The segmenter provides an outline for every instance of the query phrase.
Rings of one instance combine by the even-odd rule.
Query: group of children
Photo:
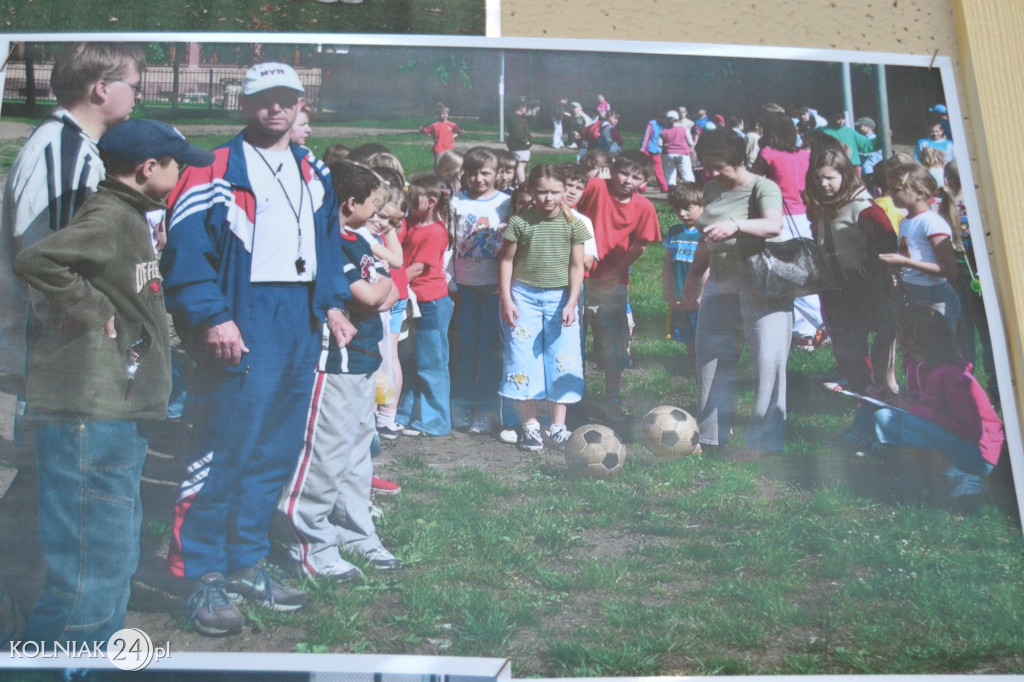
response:
[[[382,147],[345,159],[345,150],[330,147],[325,155],[338,205],[337,241],[352,299],[347,311],[357,334],[342,347],[325,326],[305,446],[277,505],[278,525],[298,572],[348,581],[362,574],[341,552],[360,556],[380,571],[400,568],[401,562],[385,548],[375,530],[370,505],[373,439],[445,435],[455,428],[498,437],[527,451],[564,447],[570,437],[566,410],[584,398],[584,318],[593,330],[595,359],[604,373],[604,414],[611,421],[624,418],[620,398],[622,372],[629,364],[627,315],[631,267],[652,242],[664,244],[663,295],[671,310],[670,334],[686,345],[691,363],[699,311],[689,307],[681,292],[702,235],[703,187],[693,182],[675,182],[667,198],[679,222],[662,234],[655,207],[643,196],[653,164],[642,151],[625,150],[614,157],[592,149],[581,164],[536,164],[515,191],[509,186],[523,158],[481,145],[460,154],[447,147],[460,132],[440,104],[437,123],[423,130],[435,137],[435,173],[407,179],[399,160]],[[929,209],[938,190],[929,170],[909,159],[887,159],[874,169],[883,193],[906,217],[860,195],[861,182],[846,153],[816,149],[808,168],[805,194],[820,241],[830,233],[837,244],[858,244],[868,259],[839,256],[839,265],[871,261],[871,268],[839,273],[845,282],[825,306],[838,334],[857,336],[853,355],[836,354],[841,370],[856,375],[871,333],[876,345],[896,336],[905,354],[906,396],[900,395],[890,368],[876,370],[867,387],[892,407],[860,409],[848,437],[874,446],[927,447],[941,450],[955,464],[948,472],[955,497],[980,493],[1003,445],[1002,423],[959,349],[955,334],[961,299],[948,281],[959,279],[958,253],[970,267],[952,176],[947,174],[947,222]],[[159,249],[158,232],[143,220],[145,209],[168,194],[177,180],[178,162],[210,164],[210,155],[188,146],[177,132],[152,121],[124,123],[160,139],[157,151],[101,142],[112,183],[106,191],[131,206],[131,223],[141,245]],[[147,352],[167,353],[162,314],[152,318],[148,334],[125,328],[120,307],[101,306],[82,321],[118,343],[112,363],[120,373],[125,355],[130,363],[126,391],[133,389],[131,365]],[[19,258],[19,273],[43,292],[57,297],[69,264],[56,270],[38,248]],[[884,319],[861,319],[865,290],[889,291],[892,281],[866,282],[900,267],[902,296],[912,305],[879,311]],[[160,297],[158,270],[147,265],[121,274]],[[82,232],[67,229],[38,247],[52,251]],[[240,631],[242,624],[219,619],[217,634]],[[840,232],[851,228],[866,231],[863,240],[845,241]],[[99,275],[71,283],[87,292],[101,281]],[[869,205],[880,206],[874,227],[866,227]],[[541,402],[548,402],[548,430],[541,430]],[[301,607],[305,597],[290,605],[283,594],[278,610]],[[308,135],[308,114],[296,122],[300,135]],[[150,362],[138,371],[154,371],[168,363]],[[455,353],[449,349],[449,325],[454,323]],[[852,222],[839,224],[848,206]],[[451,169],[443,161],[458,156]]]
[[[626,315],[628,268],[648,242],[661,240],[654,206],[636,192],[646,181],[646,158],[632,152],[619,156],[605,179],[574,164],[539,164],[531,170],[528,181],[512,192],[502,179],[502,151],[480,146],[465,152],[459,174],[447,177],[437,174],[412,178],[406,196],[408,211],[400,243],[402,268],[408,280],[409,341],[398,346],[395,336],[386,344],[394,355],[389,385],[402,385],[396,411],[386,405],[377,410],[380,437],[443,435],[455,428],[478,434],[498,433],[501,440],[531,451],[544,447],[537,414],[539,401],[550,402],[549,441],[563,447],[570,433],[565,424],[567,406],[583,398],[583,281],[588,279],[588,308],[593,316],[599,359],[606,372],[607,404],[621,417],[618,395],[621,371],[626,365]],[[453,322],[455,353],[449,351],[449,326]]]
[[[803,132],[814,153],[803,192],[821,246],[827,233],[840,244],[841,288],[825,294],[825,331],[838,339],[835,348],[839,372],[853,388],[895,401],[899,391],[894,364],[897,329],[903,329],[904,303],[929,305],[947,320],[950,333],[985,330],[969,246],[955,163],[942,169],[945,192],[939,193],[934,171],[903,155],[881,162],[871,119],[858,119],[855,148],[842,144],[839,133],[849,130],[837,116],[832,126],[805,126]],[[614,266],[622,284],[628,284],[628,265],[619,268],[619,257],[631,263],[649,241],[659,241],[660,230],[646,230],[641,214],[633,214],[627,207],[644,205],[633,197],[646,182],[650,164],[636,158],[636,186],[628,181],[630,153],[618,155],[606,180],[589,180],[581,209],[593,222],[595,260],[586,260],[586,296],[575,289],[576,258],[559,261],[559,274],[568,274],[569,282],[558,282],[560,308],[552,302],[539,318],[549,321],[542,344],[524,330],[517,316],[525,288],[532,282],[515,260],[524,254],[519,230],[520,220],[536,220],[538,211],[553,219],[555,210],[539,200],[549,194],[547,170],[540,165],[531,173],[527,193],[534,204],[529,210],[513,200],[509,227],[494,244],[495,221],[501,222],[501,214],[479,221],[480,201],[493,201],[501,192],[480,179],[480,161],[467,155],[463,163],[467,181],[454,210],[455,285],[464,307],[455,311],[457,354],[453,369],[452,425],[476,433],[490,432],[495,416],[493,397],[518,399],[552,395],[555,400],[549,437],[554,445],[562,441],[566,393],[551,390],[553,377],[569,364],[552,361],[559,355],[566,359],[581,356],[582,345],[563,346],[562,340],[578,333],[556,334],[559,317],[568,330],[575,329],[576,318],[567,314],[566,304],[584,298],[595,333],[595,354],[606,375],[606,409],[616,415],[624,342],[617,319],[626,309],[628,290],[617,291],[602,274]],[[686,308],[681,289],[701,237],[697,224],[703,209],[700,183],[671,182],[668,201],[679,220],[664,236],[663,295],[670,309],[668,334],[685,345],[696,372],[693,342],[699,311]],[[969,386],[965,395],[979,399],[972,409],[976,446],[991,466],[999,449],[981,437],[994,439],[993,410],[984,393]],[[519,443],[524,447],[542,446],[534,406],[526,401]],[[519,334],[543,351],[533,372],[522,372],[515,337]],[[494,310],[499,310],[504,376],[498,378],[494,335]],[[979,479],[956,477],[955,497],[979,491]],[[878,198],[862,189],[860,162],[870,157],[869,175]],[[612,157],[592,149],[581,161],[592,168],[611,162]],[[515,382],[539,382],[541,376],[549,379],[546,393],[531,394]],[[961,301],[966,297],[980,313],[959,325]],[[484,278],[474,280],[470,265],[495,259]],[[973,333],[961,343],[961,354],[973,360]],[[479,260],[467,260],[465,243],[471,235]],[[564,202],[574,207],[574,191],[563,184]],[[630,234],[625,246],[614,244],[616,235]],[[967,406],[962,402],[943,408],[962,412]],[[929,208],[938,208],[940,194],[944,218]],[[571,223],[562,227],[563,233],[574,234]],[[982,343],[990,366],[990,344]],[[508,423],[499,409],[498,422]],[[970,477],[981,469],[968,467]],[[606,318],[598,312],[616,310]],[[495,159],[495,176],[502,162]],[[921,313],[906,314],[918,321]],[[930,147],[923,145],[926,162]]]
[[[641,151],[625,151],[613,158],[592,150],[585,165],[538,163],[515,190],[508,186],[519,160],[482,145],[461,153],[442,149],[435,173],[406,179],[399,161],[384,149],[361,159],[361,164],[331,160],[356,328],[355,342],[342,349],[331,343],[322,356],[316,394],[324,396],[314,422],[316,430],[278,507],[293,532],[290,553],[305,574],[349,580],[361,572],[339,554],[339,547],[360,554],[381,570],[402,565],[379,541],[369,512],[371,443],[375,433],[384,439],[445,435],[454,428],[497,437],[526,451],[565,447],[570,435],[566,411],[584,397],[584,317],[594,332],[594,358],[604,373],[604,414],[613,423],[624,416],[619,398],[622,373],[629,363],[627,314],[630,268],[651,242],[664,243],[663,294],[671,312],[670,335],[686,345],[690,362],[697,363],[693,345],[700,314],[685,302],[682,289],[702,235],[703,188],[695,182],[676,182],[667,197],[678,222],[662,233],[654,206],[644,195],[652,163]],[[957,270],[953,233],[963,234],[960,220],[950,227],[930,209],[937,188],[926,168],[902,157],[881,162],[874,173],[883,196],[877,201],[865,195],[845,149],[826,145],[812,153],[804,193],[820,243],[826,232],[864,253],[839,256],[839,264],[870,264],[840,271],[845,284],[827,296],[826,319],[836,335],[848,337],[836,356],[841,370],[857,377],[871,337],[894,359],[896,338],[903,352],[906,384],[901,392],[891,364],[869,368],[864,390],[888,402],[887,408],[862,404],[845,438],[863,448],[922,447],[939,450],[953,462],[947,473],[953,498],[978,494],[997,461],[1004,441],[1001,421],[963,356],[948,318],[955,305],[945,291]],[[457,170],[440,167],[446,155],[458,155]],[[860,240],[846,241],[842,229],[861,230]],[[916,283],[918,273],[933,279]],[[848,212],[852,223],[839,224]]]

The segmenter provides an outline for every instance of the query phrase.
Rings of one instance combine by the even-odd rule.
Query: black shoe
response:
[[[403,426],[395,424],[391,426],[379,427],[377,431],[380,438],[391,440],[396,440],[402,433]]]

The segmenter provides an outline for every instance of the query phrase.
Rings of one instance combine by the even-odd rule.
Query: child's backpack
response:
[[[598,119],[585,127],[582,132],[582,137],[583,141],[589,144],[595,144],[600,138],[602,125],[605,121],[601,119]]]

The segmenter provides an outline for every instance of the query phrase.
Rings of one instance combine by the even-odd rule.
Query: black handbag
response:
[[[748,256],[751,276],[751,289],[755,296],[761,300],[774,301],[781,299],[792,299],[838,288],[835,263],[835,251],[831,231],[827,226],[823,226],[825,246],[828,252],[824,255],[814,240],[800,236],[787,205],[783,202],[785,223],[790,232],[790,238],[783,241],[762,241],[761,248]]]

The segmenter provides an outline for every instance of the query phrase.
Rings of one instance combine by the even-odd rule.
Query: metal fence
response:
[[[176,108],[234,111],[239,109],[238,98],[246,69],[232,66],[209,66],[197,67],[151,66],[144,71],[141,82],[142,102],[148,105],[166,106]],[[26,65],[22,63],[9,63],[2,96],[5,100],[28,101],[29,93],[27,84]],[[36,101],[42,103],[55,101],[50,88],[50,78],[53,64],[34,64],[34,93]],[[315,108],[320,98],[322,80],[321,70],[316,68],[301,68],[296,70],[306,91],[306,101]]]

